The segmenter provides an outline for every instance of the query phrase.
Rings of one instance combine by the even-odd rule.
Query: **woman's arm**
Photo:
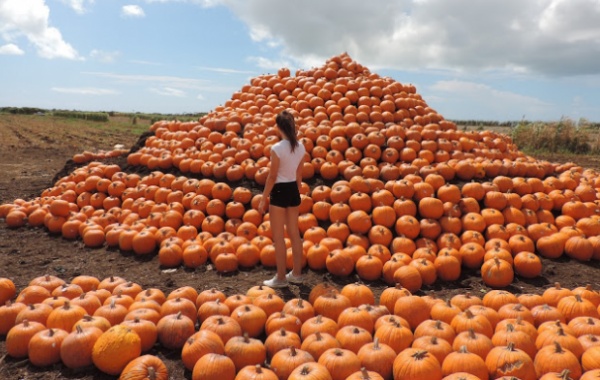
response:
[[[266,200],[269,199],[271,191],[275,183],[280,162],[279,158],[275,152],[271,150],[270,154],[271,158],[269,173],[266,180],[265,185],[263,192],[262,198],[259,204],[258,209],[259,212],[264,213],[265,211]]]
[[[303,165],[305,161],[305,156],[303,156],[298,165],[296,172],[296,180],[298,188],[300,189],[302,181],[302,175]]]

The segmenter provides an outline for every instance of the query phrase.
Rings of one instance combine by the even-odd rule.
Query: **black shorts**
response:
[[[298,187],[295,181],[294,182],[276,183],[273,188],[270,195],[269,201],[271,205],[285,208],[290,207],[295,207],[300,205],[300,195]]]

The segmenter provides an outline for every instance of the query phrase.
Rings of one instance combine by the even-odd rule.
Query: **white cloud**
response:
[[[14,44],[10,43],[0,47],[0,55],[23,55],[24,51],[16,45]]]
[[[148,61],[140,60],[131,60],[128,62],[132,63],[144,65],[158,66],[162,66],[162,63]]]
[[[120,54],[118,51],[110,52],[103,51],[94,49],[90,53],[90,58],[97,60],[104,63],[112,63],[116,61],[116,60]]]
[[[158,85],[162,85],[166,84],[171,88],[203,89],[208,82],[200,79],[170,76],[135,75],[119,74],[103,72],[84,72],[83,74],[91,75],[102,78],[111,79],[118,83],[129,83],[133,84],[146,83],[150,83]]]
[[[185,3],[196,4],[205,7],[212,7],[218,5],[219,5],[223,2],[220,0],[143,0],[147,3],[168,3],[172,2]]]
[[[197,68],[200,70],[204,71],[208,71],[226,74],[255,74],[254,72],[250,71],[225,68],[212,67],[198,66]]]
[[[484,2],[476,0],[406,0],[400,1],[378,0],[364,1],[360,0],[334,1],[307,0],[294,2],[275,0],[223,0],[209,3],[225,5],[248,25],[250,37],[266,47],[282,46],[281,56],[298,61],[301,67],[308,67],[315,55],[321,61],[345,51],[359,62],[373,68],[381,67],[405,70],[440,69],[464,72],[492,70],[500,70],[511,73],[516,69],[522,72],[556,75],[600,74],[600,53],[600,0],[555,0],[537,1],[507,0],[500,2]]]
[[[78,88],[54,87],[53,86],[52,91],[63,93],[82,95],[113,95],[118,94],[118,91],[108,89],[98,88],[84,88],[86,87]]]
[[[94,0],[62,0],[62,2],[66,4],[76,12],[76,13],[81,14],[85,13],[87,11],[86,6],[87,4],[92,5],[94,2]]]
[[[162,87],[164,88],[151,88],[150,91],[157,94],[165,96],[174,97],[185,97],[186,93],[183,91],[179,89],[167,87]]]
[[[258,67],[262,69],[266,70],[270,72],[277,72],[278,68],[287,67],[289,68],[293,66],[288,60],[273,60],[263,57],[249,57],[247,61],[254,63]]]
[[[513,120],[517,120],[523,117],[536,117],[540,115],[548,114],[554,109],[553,105],[535,97],[527,96],[513,92],[500,90],[486,84],[456,80],[438,82],[426,89],[427,94],[424,98],[429,102],[434,102],[444,108],[443,114],[447,117],[451,117],[457,110],[463,114],[471,114],[473,119]],[[525,114],[516,114],[520,112]]]
[[[198,94],[196,98],[199,100],[206,100],[205,96],[201,95],[203,94]]]
[[[38,55],[44,58],[49,59],[62,58],[75,60],[82,59],[74,48],[64,40],[59,29],[49,25],[49,19],[50,11],[44,0],[2,0],[0,3],[0,35],[6,42],[13,42],[23,36],[27,38],[36,48]]]
[[[143,9],[140,6],[136,5],[126,5],[122,7],[121,14],[123,17],[136,18],[141,18],[145,17],[145,13]]]
[[[469,82],[457,80],[451,80],[447,81],[440,81],[429,88],[432,90],[455,94],[460,94],[466,97],[475,99],[483,97],[489,99],[500,101],[504,104],[509,103],[517,103],[526,102],[532,104],[536,104],[541,106],[546,104],[539,99],[518,94],[513,92],[497,90],[490,86],[480,83]]]

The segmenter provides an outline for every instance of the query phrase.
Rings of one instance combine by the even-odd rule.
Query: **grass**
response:
[[[551,153],[571,154],[578,155],[598,154],[600,151],[600,129],[584,122],[577,123],[570,119],[562,119],[556,122],[546,123],[536,123],[530,122],[517,124],[511,131],[511,138],[523,152],[528,154]]]
[[[498,123],[482,121],[470,121],[466,124],[456,122],[460,130],[482,131],[486,130],[510,136],[512,140],[523,153],[530,155],[539,155],[560,154],[564,156],[591,155],[598,155],[600,151],[600,124],[589,122],[583,119],[576,122],[567,118],[552,122],[533,122],[524,120],[520,122],[504,123]]]

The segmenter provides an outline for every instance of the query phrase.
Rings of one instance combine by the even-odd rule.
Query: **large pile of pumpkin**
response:
[[[281,110],[290,110],[295,116],[301,143],[306,147],[299,225],[304,238],[305,265],[314,270],[326,270],[340,277],[354,272],[367,281],[383,278],[389,284],[399,283],[414,292],[424,284],[458,279],[463,268],[479,269],[484,283],[492,287],[507,287],[516,275],[531,279],[542,274],[541,257],[557,258],[565,254],[577,260],[600,259],[600,225],[597,189],[600,185],[598,173],[570,164],[557,165],[522,154],[507,136],[487,131],[461,131],[426,104],[414,87],[377,75],[344,54],[330,58],[322,67],[297,72],[293,77],[286,68],[276,74],[258,76],[215,110],[195,122],[160,121],[150,127],[152,134],[141,149],[128,153],[124,167],[95,160],[93,154],[74,156],[81,165],[36,198],[0,205],[0,215],[9,227],[40,226],[67,239],[81,239],[87,247],[110,246],[141,255],[157,253],[161,266],[195,268],[209,262],[220,272],[233,272],[240,267],[275,266],[269,216],[256,211],[269,169],[270,147],[280,139],[274,118]]]
[[[17,290],[9,279],[0,278],[0,310],[0,335],[5,337],[7,355],[17,359],[27,358],[33,366],[46,367],[62,363],[67,369],[80,370],[94,366],[102,372],[125,379],[165,380],[169,378],[167,366],[156,352],[157,345],[176,353],[193,380],[240,380],[247,379],[292,380],[327,379],[331,380],[512,379],[596,379],[600,377],[600,294],[588,286],[568,289],[557,284],[540,294],[515,294],[495,289],[480,297],[467,293],[458,294],[447,300],[415,295],[399,286],[385,288],[377,300],[369,286],[357,283],[338,288],[322,283],[311,289],[308,299],[294,298],[286,301],[268,286],[254,286],[243,293],[227,294],[217,289],[198,291],[187,285],[166,294],[158,288],[143,288],[120,277],[98,278],[82,275],[67,282],[55,276],[45,275],[31,280],[27,287]]]

